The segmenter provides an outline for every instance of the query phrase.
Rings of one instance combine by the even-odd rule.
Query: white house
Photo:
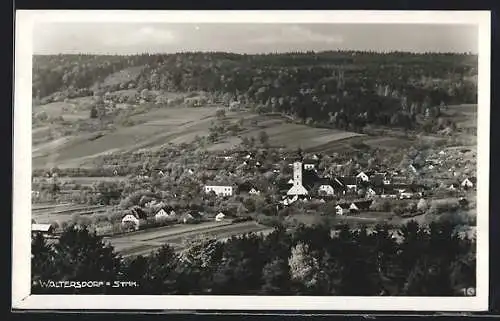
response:
[[[217,214],[215,218],[216,223],[217,222],[220,222],[224,220],[225,216],[225,214],[221,212]]]
[[[377,195],[376,191],[374,190],[372,190],[374,189],[370,187],[366,190],[366,193],[369,197],[373,197]]]
[[[281,201],[282,204],[287,206],[288,205],[289,205],[293,203],[298,200],[298,196],[296,194],[293,198],[289,198],[285,196],[283,201]]]
[[[324,193],[326,195],[330,195],[330,196],[335,194],[332,186],[328,184],[321,184],[318,190],[319,193]]]
[[[304,165],[304,169],[309,170],[314,170],[315,168],[315,164],[311,163],[305,163]]]
[[[447,153],[443,150],[442,149],[439,153],[439,155],[444,155]]]
[[[294,184],[294,181],[292,177],[287,183],[290,184]]]
[[[359,210],[358,206],[354,203],[351,203],[349,207],[349,211],[351,212],[355,212],[359,211]]]
[[[126,214],[122,219],[122,226],[131,226],[134,228],[132,229],[138,230],[139,228],[140,222],[138,218],[132,214]]]
[[[355,191],[357,191],[357,187],[356,178],[354,177],[341,177],[340,179],[338,178],[333,179],[341,186],[345,186],[348,190]]]
[[[400,193],[400,199],[410,199],[412,198],[414,194],[412,192],[406,191],[404,191]]]
[[[42,224],[32,223],[32,225],[31,229],[33,234],[40,233],[45,236],[51,235],[54,231],[54,226],[50,224]]]
[[[356,178],[361,180],[365,182],[368,182],[369,181],[369,177],[366,173],[362,172],[360,172],[356,177]]]
[[[293,186],[288,190],[287,195],[293,196],[304,195],[308,195],[308,191],[305,188],[302,183],[302,163],[300,162],[295,162],[293,165],[294,176],[293,179]]]
[[[338,215],[344,215],[349,209],[349,204],[337,204],[335,208],[337,216]]]
[[[195,219],[194,218],[191,214],[190,214],[189,213],[185,214],[182,218],[182,222],[185,224]]]
[[[160,209],[155,215],[155,219],[157,222],[160,221],[164,221],[169,218],[169,214],[163,209]]]
[[[471,188],[475,186],[476,180],[475,178],[466,178],[462,181],[461,186],[464,188]]]
[[[240,108],[240,102],[238,101],[232,101],[229,105],[229,109],[231,110]]]
[[[252,188],[249,192],[249,194],[254,195],[260,195],[260,191],[255,188]]]
[[[204,189],[206,194],[210,194],[208,193],[213,192],[218,196],[232,196],[234,192],[234,188],[232,185],[225,183],[210,183],[206,185]]]

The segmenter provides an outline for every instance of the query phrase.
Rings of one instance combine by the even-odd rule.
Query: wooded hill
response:
[[[212,94],[219,102],[227,104],[234,101],[255,107],[258,112],[281,112],[306,122],[334,124],[337,128],[355,130],[369,124],[415,128],[423,123],[422,119],[432,119],[438,117],[441,109],[450,104],[477,103],[477,56],[469,54],[415,54],[398,52],[386,53],[345,51],[347,52],[316,52],[253,55],[213,52],[196,52],[172,54],[147,54],[128,56],[69,55],[35,56],[33,72],[33,97],[43,103],[81,96],[98,95],[123,89],[152,90],[178,92],[202,91]]]

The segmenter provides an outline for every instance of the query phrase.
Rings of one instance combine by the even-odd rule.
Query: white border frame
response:
[[[489,278],[488,267],[489,168],[490,82],[490,11],[484,11],[310,11],[209,11],[86,11],[82,10],[64,11],[21,10],[16,12],[15,47],[14,149],[13,162],[13,213],[12,308],[17,309],[44,309],[55,310],[84,309],[185,310],[321,310],[408,311],[486,311],[488,307]],[[284,297],[250,296],[130,296],[92,295],[30,295],[31,278],[30,274],[31,214],[31,94],[32,42],[34,22],[73,22],[151,22],[245,23],[392,23],[473,24],[479,26],[478,105],[478,176],[477,202],[478,206],[477,227],[477,297],[316,297],[294,296]]]

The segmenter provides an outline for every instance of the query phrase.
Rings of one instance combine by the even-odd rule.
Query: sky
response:
[[[168,53],[184,51],[220,51],[252,54],[257,53],[294,51],[353,50],[431,52],[467,52],[478,53],[478,28],[474,25],[414,24],[341,24],[323,23],[319,24],[237,23],[174,23],[81,23],[53,22],[35,25],[33,40],[34,54],[82,53],[113,54],[158,53]]]

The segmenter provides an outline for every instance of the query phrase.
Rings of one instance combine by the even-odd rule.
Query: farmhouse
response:
[[[337,181],[336,180],[332,180],[325,178],[324,178],[320,180],[320,185],[318,189],[318,194],[322,195],[326,195],[330,196],[335,195],[341,193],[341,194],[345,194],[345,190],[344,186]]]
[[[236,110],[240,108],[241,104],[239,101],[232,101],[231,103],[230,101],[229,108],[231,110]]]
[[[255,188],[256,187],[252,188],[249,192],[250,195],[260,195],[260,190]]]
[[[163,221],[175,218],[176,214],[175,211],[171,210],[169,213],[167,209],[161,208],[155,215],[155,221],[160,222],[158,221]]]
[[[41,224],[33,223],[31,228],[33,236],[34,235],[40,233],[45,237],[49,236],[53,234],[55,229],[53,225],[49,224]]]
[[[413,163],[408,166],[409,171],[414,174],[417,175],[418,175],[420,171],[422,168],[419,164]]]
[[[377,193],[373,188],[369,187],[366,191],[367,196],[369,197],[373,197],[377,195]]]
[[[182,223],[186,224],[190,223],[194,223],[200,220],[201,219],[201,215],[197,212],[195,211],[192,211],[185,213],[180,219]]]
[[[467,178],[466,178],[462,181],[461,186],[464,188],[473,188],[476,184],[476,178],[474,177],[469,177]]]
[[[350,205],[349,203],[343,203],[341,204],[337,204],[335,208],[336,212],[336,215],[343,215],[348,212]]]
[[[362,201],[352,202],[349,208],[351,213],[357,213],[357,212],[369,210],[370,207],[373,201],[371,200],[366,200]]]
[[[316,169],[316,162],[312,160],[308,160],[304,161],[304,169],[308,170],[312,170]]]
[[[199,107],[206,103],[206,99],[202,97],[190,97],[184,99],[184,103],[190,106],[197,107]]]
[[[226,215],[223,213],[221,212],[217,214],[215,218],[215,220],[216,222],[220,222],[224,220]]]
[[[234,192],[235,189],[233,185],[229,183],[225,182],[210,182],[205,185],[205,186],[204,190],[206,194],[210,194],[208,193],[213,192],[218,196],[232,196]]]
[[[142,223],[147,219],[147,215],[140,207],[136,206],[136,207],[131,208],[129,212],[122,217],[122,225],[125,229],[129,229],[138,230],[141,223]]]
[[[297,201],[298,200],[298,196],[296,194],[295,196],[291,198],[286,196],[284,198],[280,203],[286,206],[290,205]]]
[[[131,214],[127,214],[123,216],[121,222],[123,227],[127,229],[139,230],[140,220],[135,215]]]
[[[352,177],[352,176],[350,177],[340,177],[335,179],[341,184],[341,185],[346,187],[348,191],[357,191],[357,181],[356,177]]]
[[[356,175],[356,178],[364,182],[368,182],[370,179],[368,175],[364,172],[361,172]]]
[[[168,217],[168,214],[163,208],[159,210],[155,215],[155,219],[164,218]]]

